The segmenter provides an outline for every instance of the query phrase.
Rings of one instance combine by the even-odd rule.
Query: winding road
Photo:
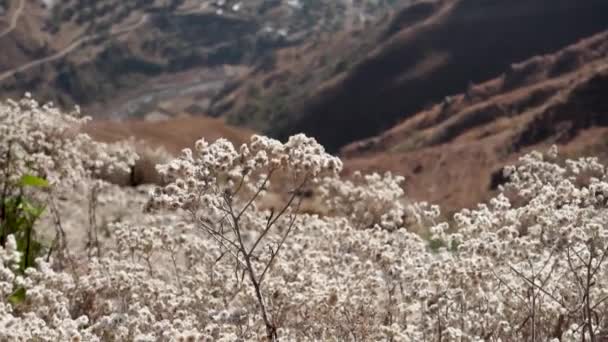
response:
[[[85,43],[103,36],[103,34],[94,34],[80,37],[62,50],[50,56],[29,62],[21,66],[12,69],[0,74],[0,82],[1,82],[13,76],[18,73],[24,72],[39,65],[59,59],[63,57]],[[118,29],[109,33],[110,36],[115,36],[130,32],[145,24],[148,20],[150,14],[144,14],[138,22],[128,27]],[[26,0],[21,0],[22,4]]]
[[[18,0],[19,4],[17,9],[13,15],[10,20],[9,27],[4,30],[0,33],[0,38],[8,34],[14,30],[21,15],[25,6],[25,0]]]

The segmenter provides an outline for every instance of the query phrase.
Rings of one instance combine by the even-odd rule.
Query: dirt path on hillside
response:
[[[13,15],[10,20],[9,27],[4,30],[4,31],[0,32],[0,39],[14,30],[21,15],[25,6],[25,0],[18,0],[19,4],[17,9]]]
[[[102,36],[102,34],[94,34],[82,37],[73,42],[62,50],[50,56],[29,62],[21,66],[12,69],[0,74],[0,82],[15,75],[15,74],[26,71],[32,68],[48,62],[50,62],[61,58],[68,54],[86,42],[93,40]],[[146,23],[149,17],[149,14],[144,14],[138,22],[131,26],[113,31],[110,32],[110,36],[116,36],[122,34],[128,33],[140,27]]]

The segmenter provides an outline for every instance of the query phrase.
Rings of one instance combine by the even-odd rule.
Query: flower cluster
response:
[[[127,144],[106,144],[93,141],[89,136],[80,132],[80,128],[89,118],[79,118],[79,111],[67,114],[50,104],[41,105],[27,95],[18,102],[8,100],[0,104],[0,165],[8,178],[15,181],[25,174],[32,174],[46,179],[52,184],[79,184],[85,178],[118,171],[129,172],[137,156]]]
[[[338,158],[326,154],[322,146],[313,139],[300,135],[292,136],[287,143],[283,144],[276,140],[265,137],[254,135],[249,144],[242,145],[238,150],[227,140],[221,139],[211,144],[202,139],[196,142],[194,151],[187,149],[183,151],[181,156],[167,164],[157,166],[160,174],[169,185],[157,193],[153,199],[155,205],[175,208],[192,209],[204,203],[205,207],[226,193],[243,198],[256,192],[263,185],[262,191],[268,190],[271,176],[276,173],[286,182],[312,181],[325,175],[337,175],[343,166]]]
[[[256,341],[274,339],[285,341],[572,341],[604,341],[608,336],[608,175],[606,167],[593,158],[561,161],[553,148],[547,155],[535,152],[521,158],[515,166],[504,168],[509,180],[489,202],[456,213],[448,222],[441,222],[440,208],[425,202],[406,206],[400,178],[392,175],[356,175],[351,179],[339,179],[341,161],[327,154],[313,139],[298,135],[283,143],[257,135],[239,149],[223,139],[210,144],[203,140],[177,158],[158,168],[166,184],[162,188],[106,186],[95,192],[96,216],[86,215],[92,198],[87,195],[68,196],[54,203],[62,217],[41,221],[41,230],[60,223],[68,237],[71,258],[58,262],[55,253],[38,259],[35,267],[19,272],[20,251],[12,235],[0,250],[0,341]],[[91,224],[99,226],[96,253],[89,253],[89,247],[78,248]],[[328,215],[303,213],[300,209],[302,199],[312,194]],[[30,107],[13,103],[12,110],[33,111]],[[58,168],[49,168],[44,175],[62,175]],[[73,158],[90,158],[86,151],[80,151]],[[415,233],[421,225],[430,236]],[[277,203],[266,203],[271,194]],[[415,220],[404,220],[406,212]]]
[[[348,217],[354,226],[362,228],[369,228],[378,225],[383,228],[393,230],[403,226],[406,209],[404,202],[404,192],[402,185],[404,178],[387,173],[382,176],[378,174],[363,175],[359,172],[355,172],[351,179],[347,180],[333,178],[327,179],[319,191],[322,198],[329,206],[330,214]]]

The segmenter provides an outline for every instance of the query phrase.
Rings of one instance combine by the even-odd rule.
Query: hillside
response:
[[[406,189],[413,198],[428,200],[452,209],[472,205],[486,199],[503,180],[501,171],[503,166],[530,150],[547,150],[551,144],[557,144],[566,156],[594,155],[608,161],[608,105],[605,98],[608,93],[608,31],[583,40],[556,53],[537,57],[511,66],[498,78],[471,86],[463,93],[449,97],[426,110],[409,114],[409,118],[378,136],[353,143],[342,149],[342,154],[347,160],[347,169],[380,170],[394,171],[406,176]]]
[[[346,42],[343,36],[329,39],[316,47],[310,46],[307,50],[308,57],[297,58],[297,54],[287,66],[244,76],[242,82],[223,92],[216,100],[213,107],[215,115],[225,115],[233,122],[252,126],[281,138],[301,131],[318,138],[320,142],[332,150],[336,150],[350,142],[378,134],[401,120],[450,95],[463,91],[470,83],[478,83],[497,76],[511,65],[540,54],[552,53],[570,44],[608,28],[608,3],[601,0],[578,1],[574,0],[526,0],[504,1],[445,0],[417,2],[362,32],[354,31]],[[341,59],[331,59],[339,50]],[[287,59],[279,55],[279,62]]]
[[[0,45],[7,48],[0,58],[2,96],[15,96],[27,88],[44,101],[50,99],[66,106],[78,101],[87,113],[99,118],[124,119],[128,121],[103,120],[92,123],[87,129],[95,137],[108,142],[132,135],[175,152],[189,145],[201,135],[213,140],[222,135],[239,144],[253,131],[270,133],[279,138],[301,131],[318,139],[331,151],[340,151],[346,160],[347,173],[355,169],[370,171],[390,170],[407,176],[407,192],[414,198],[439,203],[451,209],[472,205],[486,198],[501,183],[501,167],[524,152],[559,142],[569,155],[590,154],[604,156],[606,108],[601,99],[605,86],[608,32],[608,3],[603,1],[543,0],[505,2],[490,0],[480,4],[471,0],[416,1],[394,13],[390,10],[411,2],[358,2],[249,2],[241,8],[238,2],[140,1],[131,3],[72,1],[57,3],[50,9],[37,2],[5,0],[0,25]],[[228,58],[235,50],[242,54],[233,60]],[[233,128],[234,124],[250,127],[254,130]],[[203,118],[210,110],[217,118]]]
[[[557,153],[529,153],[512,171],[512,180],[493,198],[473,210],[463,210],[446,219],[440,206],[411,201],[400,187],[402,177],[371,175],[343,178],[340,173],[343,163],[311,138],[297,134],[284,143],[258,135],[240,148],[224,141],[209,144],[201,142],[177,158],[168,158],[157,167],[163,185],[119,186],[105,182],[109,176],[125,176],[136,181],[137,156],[131,145],[98,143],[79,131],[84,121],[26,96],[19,101],[0,101],[0,176],[4,189],[0,194],[0,341],[172,342],[177,341],[393,341],[397,342],[486,341],[607,341],[608,333],[608,167],[592,158],[562,161]],[[591,76],[566,95],[577,103],[599,103],[593,93],[605,84]],[[301,205],[313,194],[320,194],[316,206],[324,211],[309,211]]]
[[[41,0],[0,0],[0,342],[25,341],[48,342],[195,342],[296,341],[479,342],[608,342],[608,0]],[[63,108],[74,103],[83,105],[72,110]]]
[[[42,100],[51,100],[63,106],[78,104],[84,107],[99,105],[105,107],[117,105],[112,101],[127,90],[151,91],[146,86],[160,78],[187,72],[202,83],[216,81],[223,65],[247,67],[265,58],[275,49],[301,43],[319,34],[336,32],[356,27],[388,10],[394,1],[299,1],[259,0],[245,1],[147,0],[127,1],[105,0],[95,1],[85,0],[49,1],[3,0],[0,9],[0,98],[21,96],[27,90]],[[171,80],[172,91],[179,91],[181,87],[189,87],[192,83],[182,84],[180,78]],[[233,74],[221,74],[223,81],[231,78]],[[103,115],[103,111],[96,111],[96,115]]]

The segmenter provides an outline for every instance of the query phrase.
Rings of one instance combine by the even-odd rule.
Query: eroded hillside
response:
[[[565,156],[595,155],[608,160],[608,105],[605,98],[608,93],[608,31],[583,40],[556,53],[535,57],[527,61],[512,65],[498,78],[471,86],[463,93],[449,97],[425,110],[407,115],[410,117],[381,135],[350,144],[341,150],[349,169],[380,170],[397,172],[406,176],[406,189],[413,198],[428,200],[454,209],[473,205],[486,198],[504,181],[501,170],[506,163],[512,162],[523,153],[533,149],[544,150],[557,143]]]
[[[92,1],[85,0],[51,1],[2,0],[0,17],[0,97],[18,97],[28,90],[42,100],[52,100],[62,105],[78,104],[84,106],[111,100],[126,90],[130,91],[148,83],[157,76],[189,71],[203,78],[211,71],[217,73],[217,67],[225,65],[247,66],[262,59],[278,47],[298,44],[322,32],[336,32],[355,26],[372,19],[392,6],[392,1],[261,1],[236,1],[153,0],[119,1],[114,0]],[[224,75],[227,80],[232,75]]]
[[[313,45],[307,51],[315,57],[298,57],[298,50],[288,67],[272,69],[268,72],[249,75],[239,84],[223,93],[215,104],[215,114],[228,116],[233,122],[250,125],[282,138],[300,131],[316,137],[330,149],[335,150],[350,142],[378,134],[401,120],[450,95],[461,92],[471,83],[478,83],[497,76],[511,65],[539,54],[552,53],[570,44],[608,28],[608,3],[600,0],[581,1],[571,0],[527,0],[505,1],[444,0],[417,2],[392,16],[381,25],[369,27],[363,34],[351,33],[350,45],[341,37],[327,40],[315,50]],[[335,57],[335,51],[342,51],[340,60],[329,58],[323,52]]]

